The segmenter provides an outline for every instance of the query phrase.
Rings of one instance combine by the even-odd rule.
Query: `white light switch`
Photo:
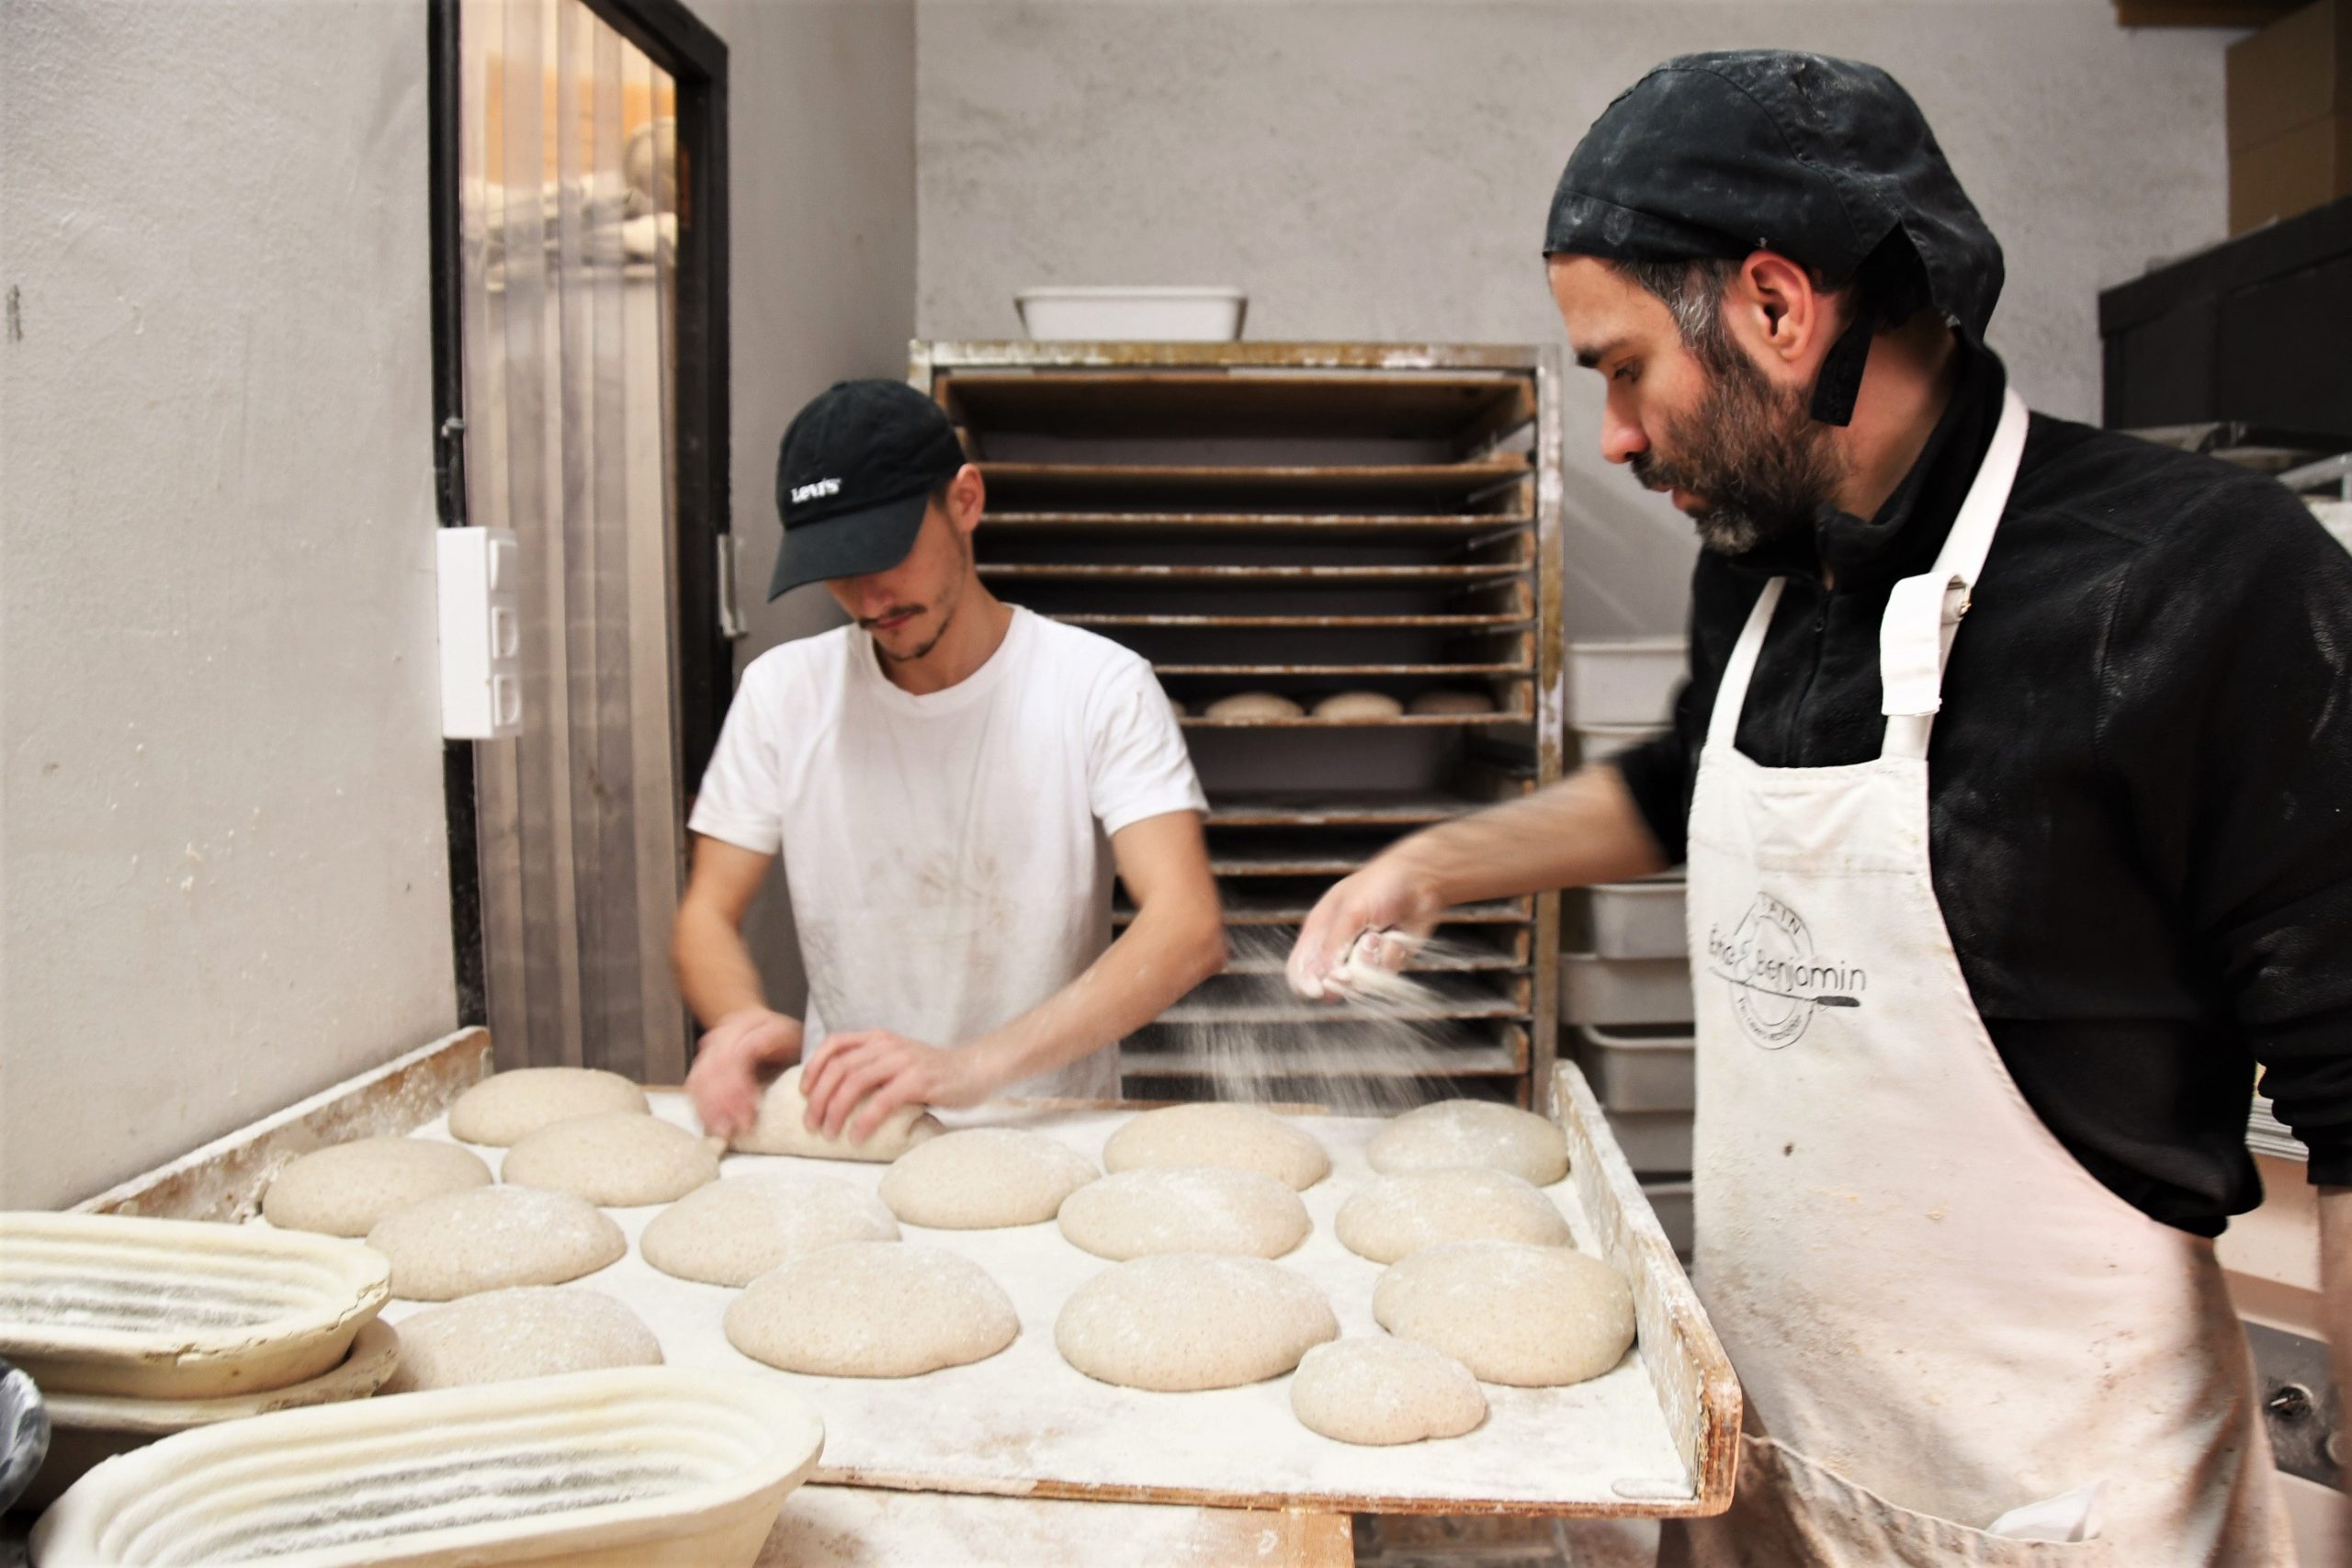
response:
[[[441,683],[445,736],[451,739],[502,739],[520,733],[522,716],[518,542],[513,531],[479,528],[443,528],[436,536]]]

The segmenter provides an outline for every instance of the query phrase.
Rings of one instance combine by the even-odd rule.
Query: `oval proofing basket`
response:
[[[360,1326],[375,1318],[389,1295],[390,1267],[386,1258],[358,1242],[257,1226],[81,1213],[0,1213],[0,1354],[22,1366],[46,1392],[118,1395],[146,1399],[206,1399],[276,1389],[317,1376],[343,1362]]]
[[[655,1366],[576,1373],[281,1412],[177,1435],[96,1468],[40,1518],[31,1540],[36,1568],[232,1563],[265,1559],[276,1568],[558,1562],[581,1568],[749,1568],[786,1496],[815,1467],[824,1437],[814,1404],[784,1390]]]

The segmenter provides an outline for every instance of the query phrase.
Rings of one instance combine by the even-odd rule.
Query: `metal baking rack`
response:
[[[1557,357],[1543,349],[1384,344],[916,343],[910,379],[948,411],[989,486],[989,511],[976,545],[982,577],[1007,600],[1111,637],[1148,657],[1173,700],[1209,799],[1208,840],[1230,928],[1283,945],[1322,891],[1401,835],[1556,779],[1561,768]],[[1558,901],[1546,896],[1451,910],[1425,1015],[1430,1045],[1409,1074],[1428,1095],[1480,1094],[1540,1104],[1556,1039]],[[1255,1028],[1279,1079],[1287,1041],[1327,1079],[1348,1014],[1290,1001],[1258,944],[1241,942],[1242,959],[1125,1043],[1127,1092],[1162,1099],[1215,1094],[1220,1047]],[[1273,691],[1309,710],[1300,718],[1211,718],[1203,711],[1224,695]],[[1317,719],[1316,703],[1347,691],[1380,691],[1408,705],[1395,718]],[[1492,713],[1412,714],[1411,699],[1432,691],[1479,693]],[[1400,1068],[1368,1061],[1345,1071],[1392,1078]]]

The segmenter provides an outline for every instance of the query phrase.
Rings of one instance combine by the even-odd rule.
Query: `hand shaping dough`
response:
[[[944,1134],[913,1149],[894,1162],[879,1182],[879,1196],[901,1222],[934,1228],[991,1229],[1030,1224],[1052,1219],[1069,1196],[1100,1176],[1093,1163],[1066,1145],[1033,1130],[1006,1128],[973,1128]]]
[[[1204,711],[1204,716],[1213,719],[1275,719],[1302,717],[1305,711],[1298,703],[1276,694],[1261,692],[1247,692],[1227,696],[1210,704]]]
[[[1074,1192],[1062,1203],[1057,1220],[1064,1236],[1082,1250],[1114,1260],[1176,1252],[1229,1254],[1271,1258],[1289,1253],[1306,1238],[1312,1227],[1306,1209],[1295,1191],[1283,1182],[1257,1171],[1218,1167],[1137,1168],[1107,1177]]]
[[[907,1377],[984,1359],[1007,1348],[1018,1335],[1018,1315],[1002,1288],[977,1264],[941,1248],[908,1243],[853,1242],[802,1255],[756,1280],[730,1304],[723,1319],[727,1337],[742,1353],[782,1370],[821,1376]]]
[[[602,1070],[568,1067],[537,1067],[502,1071],[466,1090],[452,1105],[448,1121],[449,1135],[465,1143],[508,1146],[543,1127],[569,1118],[608,1111],[650,1112],[650,1105],[642,1089],[618,1075]]]
[[[1568,1226],[1550,1199],[1525,1179],[1503,1170],[1463,1167],[1382,1177],[1351,1195],[1336,1215],[1335,1235],[1347,1248],[1376,1263],[1392,1263],[1427,1247],[1455,1240],[1503,1239],[1540,1246],[1568,1246],[1572,1238]]]
[[[1571,1249],[1496,1240],[1471,1240],[1428,1247],[1388,1268],[1374,1289],[1374,1320],[1397,1337],[1425,1343],[1459,1359],[1482,1382],[1524,1386],[1555,1386],[1578,1382],[1608,1371],[1621,1361],[1635,1337],[1634,1303],[1627,1282],[1606,1264]]]
[[[1483,1100],[1449,1100],[1419,1107],[1394,1119],[1367,1146],[1367,1158],[1374,1172],[1392,1174],[1464,1167],[1477,1167],[1507,1170],[1540,1187],[1560,1180],[1568,1170],[1566,1139],[1559,1128],[1542,1116],[1510,1106]]]
[[[718,1178],[720,1158],[713,1144],[666,1122],[625,1111],[571,1119],[543,1128],[515,1145],[503,1158],[500,1178],[507,1184],[569,1191],[601,1206],[631,1207],[671,1201]]]
[[[1317,703],[1313,711],[1314,716],[1320,719],[1337,720],[1385,719],[1399,716],[1404,710],[1397,699],[1384,693],[1366,691],[1351,691],[1333,694]]]
[[[1461,690],[1435,690],[1415,695],[1408,705],[1408,712],[1418,716],[1481,715],[1497,712],[1497,707],[1492,696],[1484,692]]]
[[[1291,1406],[1298,1420],[1311,1430],[1338,1440],[1363,1445],[1392,1445],[1461,1435],[1476,1428],[1485,1418],[1487,1404],[1476,1381],[1460,1361],[1421,1344],[1383,1336],[1349,1337],[1312,1348],[1300,1361],[1291,1387]]]
[[[1313,1137],[1264,1109],[1246,1104],[1207,1102],[1174,1106],[1143,1112],[1118,1129],[1105,1144],[1104,1167],[1113,1173],[1154,1166],[1226,1167],[1260,1171],[1302,1191],[1329,1174],[1329,1156]]]
[[[618,1367],[662,1364],[659,1341],[632,1311],[609,1296],[586,1288],[526,1287],[491,1292],[416,1314],[399,1324],[399,1364],[382,1393],[409,1393]]]
[[[1289,1371],[1310,1347],[1339,1336],[1337,1319],[1320,1290],[1305,1277],[1261,1259],[1202,1254],[1164,1254],[1116,1264],[1080,1286],[1066,1301],[1056,1325],[1056,1346],[1068,1364],[1099,1382],[1164,1392],[1215,1389],[1260,1382]]]
[[[923,1107],[910,1104],[891,1113],[867,1140],[856,1142],[809,1132],[803,1123],[808,1105],[800,1090],[802,1066],[796,1065],[778,1077],[763,1095],[754,1126],[735,1137],[732,1147],[748,1153],[886,1163],[896,1160],[910,1149],[943,1131],[942,1123]]]
[[[797,1172],[725,1178],[695,1190],[651,1220],[639,1239],[639,1251],[650,1266],[679,1278],[740,1288],[794,1257],[847,1241],[896,1241],[901,1233],[887,1207],[873,1195],[834,1179]]]
[[[345,1237],[362,1237],[386,1214],[428,1197],[490,1184],[491,1169],[475,1153],[453,1145],[418,1139],[388,1136],[366,1138],[317,1150],[294,1159],[278,1173],[263,1197],[263,1214],[274,1225]]]
[[[429,1198],[390,1215],[368,1233],[367,1245],[390,1259],[392,1294],[409,1300],[441,1301],[512,1286],[559,1284],[597,1270],[625,1255],[628,1246],[619,1226],[585,1200],[569,1193],[519,1186],[492,1186]]]

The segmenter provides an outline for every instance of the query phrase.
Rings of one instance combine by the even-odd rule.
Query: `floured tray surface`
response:
[[[808,1400],[676,1368],[629,1368],[389,1397],[266,1415],[181,1434],[97,1467],[41,1517],[30,1543],[36,1568],[232,1563],[265,1560],[277,1568],[658,1561],[721,1568],[752,1562],[786,1495],[812,1471],[823,1443],[823,1424]]]
[[[261,1227],[86,1213],[0,1213],[0,1355],[24,1367],[46,1391],[159,1399],[208,1399],[278,1388],[322,1374],[344,1360],[359,1328],[374,1318],[389,1296],[389,1264],[358,1242]]]

